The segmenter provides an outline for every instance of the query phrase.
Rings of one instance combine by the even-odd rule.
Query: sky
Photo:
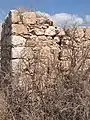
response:
[[[58,22],[54,19],[61,19],[58,23],[64,20],[64,23],[66,19],[69,20],[70,20],[72,16],[73,17],[72,21],[75,20],[75,21],[79,21],[80,24],[84,22],[82,21],[87,21],[85,22],[90,23],[90,0],[1,0],[0,3],[0,20],[3,20],[6,15],[7,14],[9,10],[21,7],[35,9],[33,10],[39,11],[43,13],[43,12],[51,16],[54,21],[54,22]]]

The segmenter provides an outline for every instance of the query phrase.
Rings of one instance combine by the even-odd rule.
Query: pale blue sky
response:
[[[4,19],[4,18],[8,12],[9,10],[14,9],[19,7],[30,8],[35,9],[37,11],[45,12],[52,15],[54,14],[61,13],[73,14],[77,15],[76,14],[80,16],[81,18],[85,18],[86,15],[89,15],[90,15],[90,5],[90,0],[1,0],[0,3],[0,20]],[[90,18],[90,16],[89,16],[89,20]]]
[[[31,8],[41,11],[46,12],[51,14],[65,12],[65,13],[69,13],[78,14],[82,16],[88,14],[90,14],[90,0],[1,0],[0,2],[0,6],[1,10],[0,11],[3,10],[6,12],[10,10],[11,9],[19,7],[22,7],[20,6],[27,8]]]

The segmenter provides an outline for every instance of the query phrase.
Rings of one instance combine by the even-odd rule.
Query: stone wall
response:
[[[53,91],[52,86],[55,87],[55,83],[57,79],[58,72],[63,71],[63,70],[67,72],[71,65],[74,71],[78,69],[82,61],[83,64],[84,62],[84,66],[85,70],[89,65],[90,67],[90,47],[90,28],[74,28],[66,30],[61,29],[54,26],[52,21],[51,21],[47,18],[38,15],[34,12],[20,11],[16,10],[12,10],[8,15],[5,20],[2,26],[1,43],[1,69],[5,74],[14,73],[15,77],[15,82],[12,86],[14,90],[15,84],[19,83],[19,84],[21,88],[23,84],[23,80],[26,84],[25,93],[26,95],[26,90],[28,85],[29,87],[28,92],[29,94],[33,94],[31,99],[29,95],[29,100],[32,100],[36,102],[32,105],[34,105],[37,103],[35,98],[34,99],[34,95],[38,98],[37,100],[40,101],[40,98],[36,96],[38,94],[37,89],[38,91],[37,86],[41,87],[38,89],[43,92],[44,90],[47,94],[47,90],[49,92]],[[8,119],[6,115],[7,113],[7,105],[4,99],[5,99],[5,93],[0,92],[0,115],[1,119]],[[16,108],[18,103],[16,98],[16,104],[12,96],[12,103],[14,104],[9,103],[12,105]],[[21,75],[16,73],[24,73],[24,75],[20,76]],[[20,97],[21,99],[21,96],[16,96],[17,94],[13,93],[16,97]],[[22,103],[24,107],[23,101],[19,100],[20,104],[22,101]],[[12,92],[10,88],[9,95]],[[5,79],[6,80],[8,79],[8,75]],[[84,61],[84,58],[86,58],[86,61]],[[16,88],[16,91],[18,91],[18,88]],[[49,91],[48,87],[49,87],[51,91]],[[2,85],[4,86],[3,89],[6,85]],[[34,89],[30,89],[33,88],[34,86]],[[33,90],[36,89],[36,91]],[[71,60],[73,59],[74,61]],[[29,78],[28,76],[29,73]],[[35,81],[35,86],[34,84]]]
[[[29,66],[31,71],[30,75],[32,72],[33,68],[35,68],[35,65],[37,62],[38,66],[38,72],[40,72],[43,74],[47,73],[45,72],[51,72],[48,74],[52,74],[52,76],[54,75],[57,64],[58,66],[59,61],[58,56],[60,51],[60,47],[59,44],[56,44],[60,41],[60,37],[66,34],[64,32],[62,29],[58,29],[57,27],[53,26],[53,22],[48,19],[48,18],[40,16],[34,12],[30,12],[26,11],[22,12],[17,10],[13,10],[9,12],[8,16],[2,26],[1,45],[1,68],[5,73],[9,73],[14,72],[18,70],[24,71],[28,69]]]
[[[87,47],[90,43],[90,28],[82,28],[82,27],[70,29],[69,28],[68,32],[54,26],[52,21],[45,17],[41,16],[34,12],[26,11],[15,10],[11,10],[5,20],[5,21],[2,26],[1,43],[1,69],[6,73],[10,73],[14,72],[18,70],[23,71],[27,70],[28,67],[35,68],[35,60],[36,62],[38,58],[40,62],[37,63],[44,67],[42,67],[41,66],[40,71],[46,72],[48,68],[48,63],[50,66],[49,71],[52,71],[52,75],[53,73],[53,68],[54,67],[59,63],[61,65],[60,67],[65,69],[68,70],[70,63],[71,65],[72,48],[72,40],[73,42],[74,49],[76,49],[76,57],[78,58],[76,61],[77,65],[80,58],[81,59]],[[89,64],[89,60],[87,60],[87,64]],[[30,64],[34,63],[33,64],[33,65]],[[52,67],[53,64],[54,66]]]

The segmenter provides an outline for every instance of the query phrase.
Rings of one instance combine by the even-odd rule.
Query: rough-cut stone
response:
[[[35,32],[36,35],[44,35],[44,30],[42,29],[35,28],[34,32]]]
[[[75,32],[75,37],[80,38],[81,38],[85,35],[84,34],[83,28],[77,28]]]
[[[16,59],[21,58],[24,59],[22,58],[26,58],[30,57],[31,59],[32,55],[32,51],[30,47],[15,47],[13,48],[12,49],[12,58],[15,58],[13,59],[18,58]]]
[[[22,14],[23,18],[23,23],[26,24],[35,24],[36,22],[36,16],[35,12],[25,12]]]
[[[90,28],[85,28],[85,37],[88,39],[90,39]]]
[[[46,23],[46,19],[43,17],[39,17],[41,18],[37,18],[37,24],[42,24]]]
[[[12,58],[22,58],[22,52],[24,48],[25,50],[25,47],[16,47],[12,48]]]
[[[38,39],[42,41],[46,41],[47,39],[47,37],[43,35],[44,36],[38,36]]]
[[[27,32],[28,32],[26,27],[22,24],[12,24],[12,33],[21,34],[27,34]]]
[[[16,46],[20,47],[20,46],[24,47],[26,42],[26,39],[20,36],[13,35],[9,38],[13,41],[11,41],[12,46]]]
[[[51,36],[55,36],[56,34],[56,30],[54,26],[48,26],[50,27],[46,29],[45,34],[46,35]]]
[[[16,72],[14,71],[18,70],[18,66],[17,66],[20,60],[21,59],[12,59],[12,72]]]
[[[20,22],[20,16],[18,11],[16,10],[12,10],[10,11],[11,21],[12,23],[16,23]]]

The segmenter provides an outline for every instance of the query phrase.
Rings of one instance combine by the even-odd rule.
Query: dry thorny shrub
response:
[[[71,30],[66,30],[67,35],[70,39],[70,45],[66,47],[68,51],[67,47],[71,48],[72,53],[69,57],[70,64],[69,65],[68,71],[62,70],[61,71],[60,66],[57,66],[57,70],[58,70],[56,78],[52,81],[50,81],[50,76],[47,72],[46,78],[44,81],[42,77],[43,75],[38,72],[38,67],[39,59],[34,58],[34,65],[33,74],[31,75],[30,69],[30,65],[28,67],[26,71],[22,72],[18,70],[18,73],[10,78],[11,79],[12,79],[11,85],[10,83],[6,88],[8,88],[5,90],[6,94],[9,112],[11,116],[12,120],[89,120],[90,118],[90,90],[89,86],[90,82],[90,76],[89,74],[90,68],[89,64],[86,68],[86,63],[90,47],[87,44],[87,47],[82,49],[82,56],[79,56],[74,45],[76,41],[75,32],[76,32],[76,28],[75,27],[70,31]],[[30,64],[30,61],[28,59],[28,63]],[[62,39],[62,45],[63,43],[63,37]],[[24,60],[22,60],[21,65],[23,61]]]

